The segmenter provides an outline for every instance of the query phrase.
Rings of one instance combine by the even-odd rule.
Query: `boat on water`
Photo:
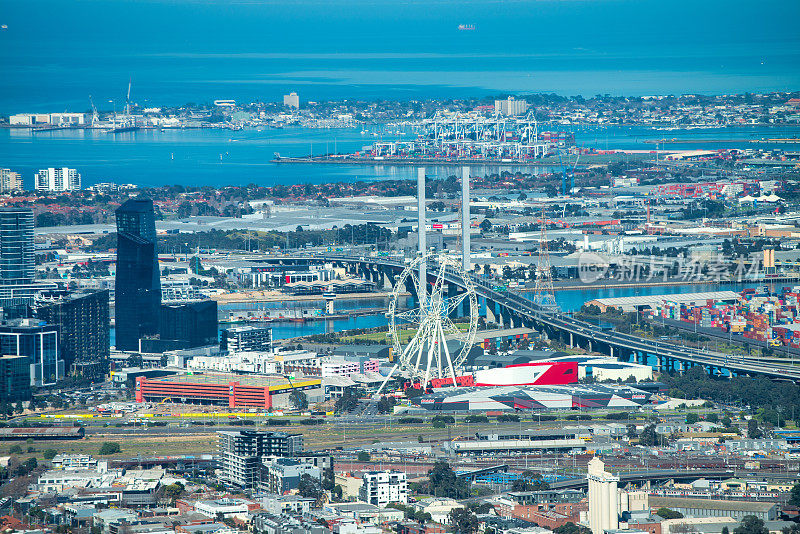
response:
[[[120,133],[131,132],[139,130],[141,128],[138,126],[134,126],[129,125],[123,126],[114,127],[110,129],[106,130],[106,133]]]
[[[474,31],[477,29],[476,28],[475,24],[461,24],[457,27],[459,31]]]

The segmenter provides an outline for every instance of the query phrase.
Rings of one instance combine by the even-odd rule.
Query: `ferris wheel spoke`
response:
[[[394,315],[395,319],[400,319],[402,322],[412,324],[419,324],[421,315],[419,308],[414,308],[398,313]]]
[[[458,307],[465,299],[469,297],[469,292],[464,292],[452,297],[448,298],[448,302],[447,311],[448,315],[454,311],[458,309]]]

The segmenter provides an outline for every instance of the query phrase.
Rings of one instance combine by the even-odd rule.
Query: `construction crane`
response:
[[[571,194],[574,194],[575,188],[575,173],[576,169],[580,156],[580,151],[578,151],[578,153],[576,157],[576,160],[573,166],[571,173],[571,188],[570,190]]]
[[[96,107],[94,103],[91,95],[89,95],[89,99],[92,111],[92,114],[91,125],[94,126],[99,122],[99,115]]]
[[[562,158],[561,150],[559,149],[558,153],[559,155],[559,160],[562,171],[562,195],[567,195],[567,180],[568,174],[570,178],[571,184],[569,191],[570,195],[574,193],[575,185],[575,172],[580,156],[580,151],[578,154],[570,172],[568,172]]]
[[[130,97],[132,81],[132,78],[129,78],[129,82],[126,99],[126,116],[130,117]]]

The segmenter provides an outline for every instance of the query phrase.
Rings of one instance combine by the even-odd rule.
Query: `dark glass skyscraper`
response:
[[[139,339],[144,336],[158,334],[161,293],[153,203],[150,199],[137,198],[126,201],[116,212],[117,232],[117,258],[115,288],[116,349],[121,350],[136,351],[139,347]]]
[[[0,285],[23,285],[30,284],[34,277],[35,262],[34,241],[34,218],[33,213],[30,209],[16,208],[2,208],[0,212]]]
[[[60,341],[61,357],[64,361],[67,372],[93,380],[102,381],[109,368],[109,290],[81,290],[76,292],[56,291],[41,292],[36,300],[35,313],[38,318],[50,324],[58,325],[60,329]]]

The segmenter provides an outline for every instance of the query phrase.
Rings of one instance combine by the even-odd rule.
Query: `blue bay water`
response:
[[[799,89],[800,85],[800,3],[792,0],[724,0],[658,2],[654,0],[404,0],[157,0],[64,2],[60,0],[5,0],[0,11],[0,22],[8,27],[0,33],[0,114],[28,111],[85,111],[89,95],[110,110],[109,99],[122,104],[129,79],[133,79],[133,100],[146,105],[172,105],[223,98],[277,100],[289,90],[297,90],[303,100],[453,97],[514,92],[553,92],[564,95],[722,93]],[[458,24],[475,24],[475,31],[458,31]]]
[[[301,156],[337,150],[341,153],[356,151],[378,139],[396,139],[385,130],[371,126],[380,136],[362,135],[360,129],[311,130],[302,128],[231,130],[145,130],[121,134],[110,134],[97,130],[74,130],[34,133],[26,129],[0,129],[0,165],[22,173],[26,186],[32,189],[34,173],[40,168],[65,166],[79,170],[84,187],[100,182],[132,183],[142,186],[181,185],[245,185],[251,183],[266,186],[278,184],[348,182],[361,180],[412,179],[416,170],[409,166],[377,165],[341,165],[275,164],[270,162],[276,151],[285,156]],[[666,138],[692,141],[668,145],[670,149],[718,148],[728,146],[751,148],[759,146],[741,140],[800,136],[800,127],[739,127],[708,129],[658,131],[645,127],[582,126],[574,128],[577,145],[584,147],[654,150],[655,146],[644,141]],[[543,168],[513,166],[475,165],[471,173],[481,176],[501,171],[540,172]],[[453,167],[428,166],[428,176],[445,177],[455,173]],[[765,147],[796,149],[796,145],[769,144]],[[727,143],[718,143],[720,139],[732,140]]]

